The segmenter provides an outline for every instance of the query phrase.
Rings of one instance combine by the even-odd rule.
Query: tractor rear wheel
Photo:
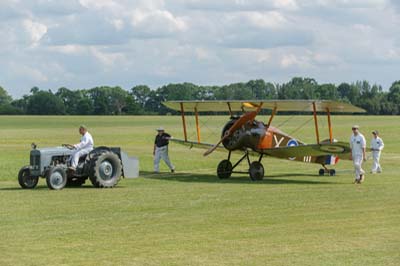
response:
[[[21,168],[18,174],[18,181],[20,185],[23,189],[31,189],[35,188],[38,183],[39,177],[37,176],[31,176],[29,166],[25,166]]]
[[[55,166],[51,168],[50,168],[46,175],[46,182],[49,189],[56,190],[60,190],[64,188],[66,186],[67,182],[67,176],[66,172],[64,168],[60,166]]]
[[[110,152],[106,152],[93,159],[92,164],[91,162],[92,167],[91,172],[89,177],[91,182],[92,182],[93,186],[98,187],[103,187],[107,188],[114,187],[119,181],[122,171],[122,165],[120,160],[117,154]]]

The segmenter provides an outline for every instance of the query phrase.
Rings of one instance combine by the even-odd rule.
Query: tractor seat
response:
[[[79,161],[80,162],[81,162],[85,161],[88,156],[88,154],[80,156]]]

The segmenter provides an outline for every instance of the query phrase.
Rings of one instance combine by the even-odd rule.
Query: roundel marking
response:
[[[321,145],[320,149],[321,151],[330,152],[336,154],[334,153],[342,153],[346,150],[343,147],[334,145]]]
[[[290,139],[287,144],[288,148],[290,146],[298,146],[298,143],[296,139]]]
[[[298,143],[296,139],[291,139],[287,142],[287,146],[290,147],[294,146],[298,146]],[[287,159],[291,160],[295,160],[297,158],[295,157],[290,157]]]

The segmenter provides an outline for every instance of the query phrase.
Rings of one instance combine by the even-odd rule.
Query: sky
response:
[[[87,89],[102,85],[120,86],[128,90],[134,86],[144,84],[154,88],[171,83],[190,82],[201,85],[220,85],[257,79],[278,83],[288,82],[292,77],[298,76],[315,78],[318,83],[331,83],[352,82],[364,80],[381,85],[386,91],[394,81],[400,79],[400,1],[388,0],[169,0],[0,0],[0,85],[16,98],[28,93],[33,86],[54,92],[61,87],[72,89]]]

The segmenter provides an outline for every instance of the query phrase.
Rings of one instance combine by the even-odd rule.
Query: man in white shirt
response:
[[[90,133],[88,131],[86,126],[82,125],[79,128],[79,132],[82,136],[79,143],[72,145],[66,145],[70,148],[75,149],[75,150],[71,156],[71,165],[70,169],[75,171],[79,161],[79,157],[86,155],[92,151],[94,146],[94,142],[92,137]]]
[[[359,131],[359,126],[355,124],[352,128],[353,134],[350,139],[351,156],[350,158],[353,162],[354,167],[355,171],[355,179],[354,183],[358,184],[364,181],[365,177],[365,172],[362,168],[362,164],[366,159],[365,153],[366,151],[366,143],[365,138]]]
[[[372,131],[373,137],[371,141],[371,146],[373,161],[371,172],[372,173],[381,173],[382,171],[380,164],[380,158],[381,152],[384,147],[384,143],[382,139],[379,136],[379,132],[376,130]]]

